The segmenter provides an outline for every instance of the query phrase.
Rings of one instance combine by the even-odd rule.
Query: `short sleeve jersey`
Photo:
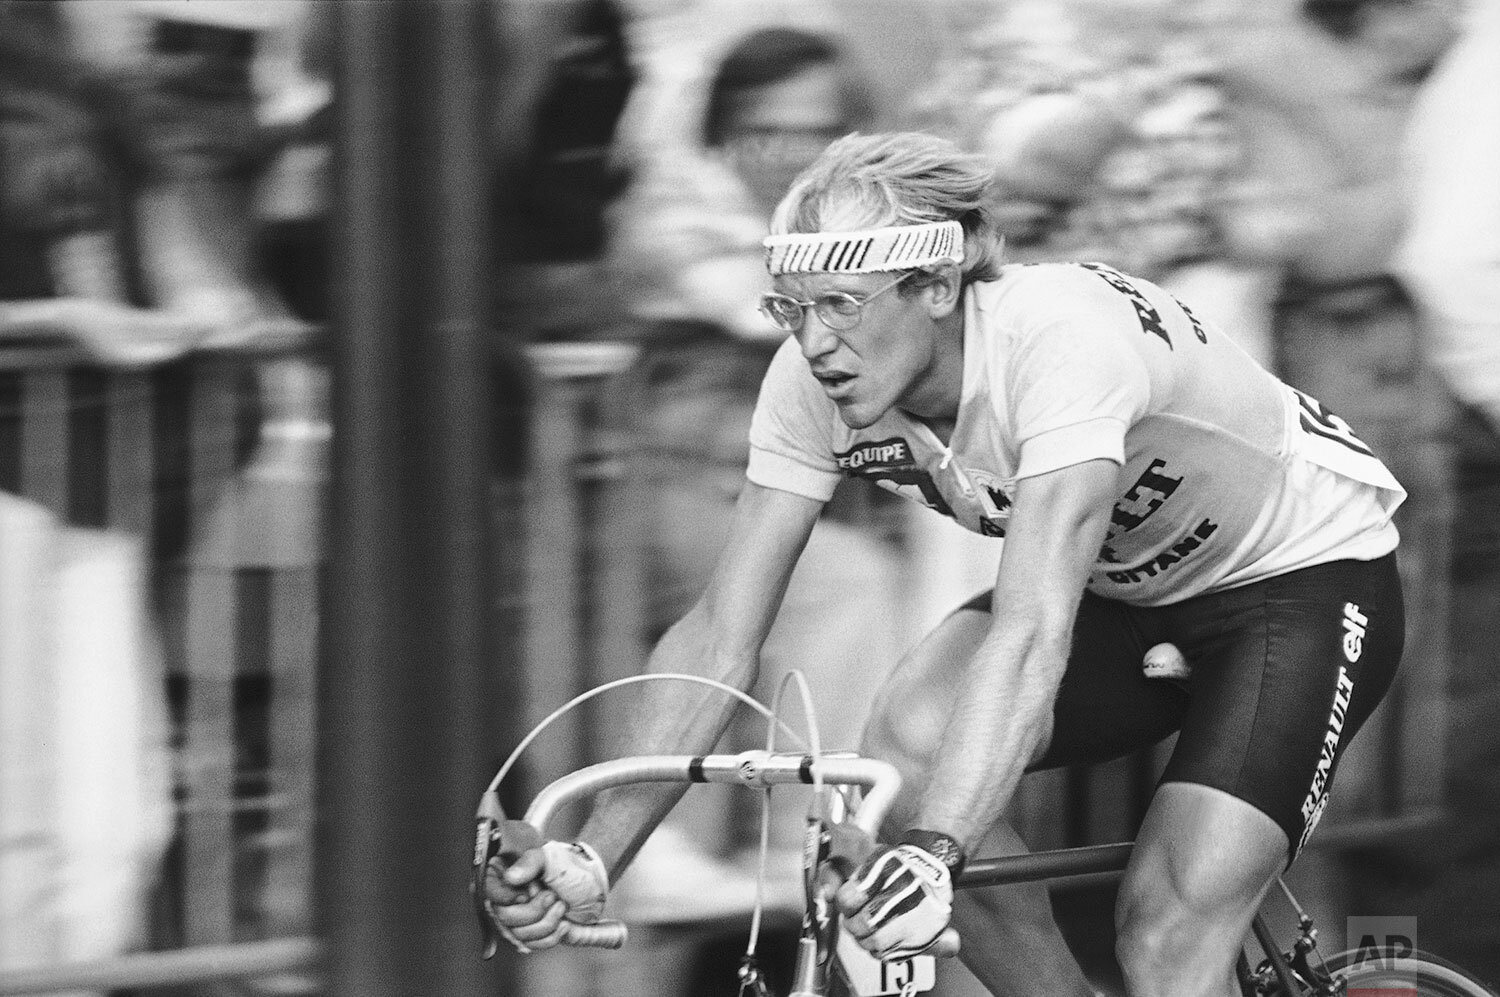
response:
[[[946,446],[926,424],[895,407],[866,429],[849,429],[810,372],[793,339],[781,347],[764,381],[751,428],[748,478],[758,484],[826,501],[842,477],[865,477],[985,535],[1003,537],[1018,480],[1101,458],[1120,465],[1118,498],[1087,587],[1098,594],[1138,605],[1161,605],[1340,558],[1373,559],[1393,550],[1399,538],[1391,517],[1406,495],[1404,489],[1343,420],[1262,368],[1231,339],[1152,283],[1097,264],[1050,263],[1006,266],[998,280],[973,284],[965,293],[963,386],[955,427]]]

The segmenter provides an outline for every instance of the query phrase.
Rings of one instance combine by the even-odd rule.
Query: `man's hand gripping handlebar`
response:
[[[914,848],[906,844],[895,849],[876,843],[857,827],[844,823],[826,825],[824,838],[826,851],[820,863],[820,885],[835,897],[847,928],[863,948],[880,959],[903,959],[919,953],[941,957],[957,955],[961,944],[956,930],[948,926],[953,891],[944,874],[942,884],[931,882],[943,865],[931,856],[905,854],[900,850]]]
[[[496,795],[491,791],[482,796],[476,817],[476,834],[472,873],[471,891],[483,938],[483,958],[492,958],[502,937],[523,953],[558,944],[618,949],[627,938],[626,925],[617,921],[576,922],[568,919],[568,905],[541,881],[547,863],[542,851],[545,845],[540,831],[525,821],[507,819]],[[545,935],[524,940],[501,919],[500,907],[522,903],[532,906],[540,918],[535,923],[549,929]],[[519,864],[534,871],[521,882],[513,882],[514,876],[507,876],[505,871]]]

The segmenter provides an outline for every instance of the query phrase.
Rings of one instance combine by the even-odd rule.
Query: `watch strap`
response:
[[[955,883],[967,861],[963,848],[959,841],[951,836],[940,832],[921,829],[909,829],[900,840],[899,844],[909,844],[922,849],[940,861],[949,871],[950,877]]]

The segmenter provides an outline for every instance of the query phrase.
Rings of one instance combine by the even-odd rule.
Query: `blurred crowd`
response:
[[[1391,847],[1368,901],[1422,916],[1424,944],[1500,980],[1500,740],[1490,719],[1500,708],[1500,300],[1500,0],[554,0],[494,5],[501,52],[494,122],[514,160],[496,160],[494,190],[475,193],[504,236],[493,305],[496,330],[527,343],[628,343],[639,397],[628,426],[651,511],[643,529],[644,641],[663,633],[704,586],[743,475],[750,412],[778,335],[755,308],[766,279],[759,243],[780,194],[829,141],[850,131],[924,128],[994,160],[1010,260],[1095,259],[1156,281],[1217,322],[1263,363],[1351,420],[1403,477],[1439,474],[1413,488],[1417,505],[1437,494],[1452,508],[1446,542],[1411,558],[1453,588],[1446,845],[1417,855]],[[145,580],[166,557],[239,569],[316,562],[328,432],[326,369],[301,352],[330,321],[329,198],[336,19],[329,0],[8,0],[0,5],[0,351],[0,447],[0,621],[37,621],[96,640],[18,642],[0,628],[0,970],[143,947],[155,868],[172,837],[174,764],[158,637],[163,609]],[[167,392],[179,367],[216,354],[248,358],[226,404],[237,450],[190,529],[161,520],[139,536],[65,499],[50,508],[20,480],[22,357],[60,348],[70,365],[147,373]],[[870,697],[904,641],[989,582],[996,548],[910,519],[879,494],[843,490],[814,534],[766,652],[765,699],[788,668],[807,669],[828,743],[853,746]],[[673,921],[738,913],[754,900],[754,844],[719,800],[689,808],[652,840],[619,890],[628,921]],[[116,759],[107,787],[128,819],[103,843],[61,831],[103,803],[66,800],[76,769],[99,764],[86,743]],[[118,875],[112,931],[82,930],[106,903],[77,893],[103,867]],[[772,833],[775,849],[796,852],[801,828],[790,822]],[[86,692],[106,672],[120,693],[112,698]],[[795,901],[797,883],[781,882],[772,900]],[[19,600],[54,590],[44,611]],[[1424,433],[1436,397],[1439,433]]]
[[[315,244],[324,216],[330,84],[313,60],[314,5],[285,3],[129,3],[0,3],[0,403],[0,840],[0,971],[99,958],[182,938],[182,901],[164,901],[164,863],[179,843],[183,793],[198,769],[233,765],[229,742],[193,761],[182,749],[186,684],[167,667],[168,635],[184,628],[184,602],[172,579],[315,562],[327,438],[325,370],[302,354],[327,316],[326,254]],[[200,362],[217,357],[235,360],[206,375]]]

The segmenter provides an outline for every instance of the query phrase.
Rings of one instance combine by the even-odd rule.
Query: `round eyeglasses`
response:
[[[794,334],[803,327],[808,309],[811,308],[825,326],[836,331],[846,331],[857,327],[861,320],[863,307],[873,299],[895,287],[913,274],[908,272],[862,298],[846,292],[836,291],[818,295],[814,299],[805,301],[775,292],[766,292],[760,298],[760,310],[777,328]]]

